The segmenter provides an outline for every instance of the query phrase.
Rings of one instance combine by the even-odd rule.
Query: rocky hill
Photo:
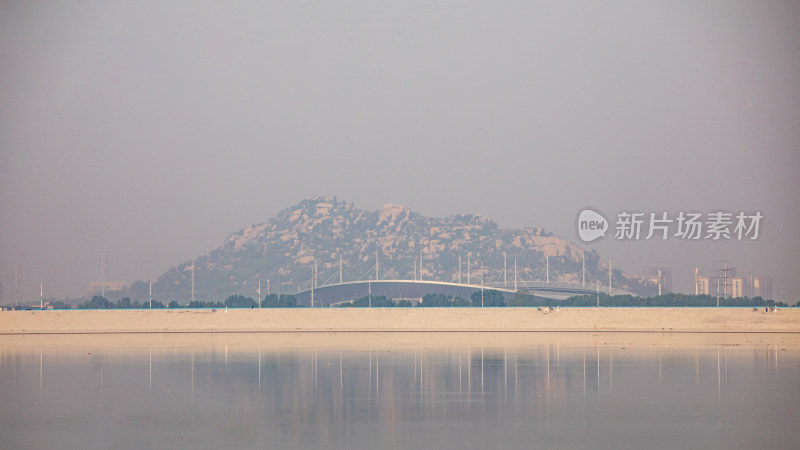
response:
[[[481,272],[486,283],[513,283],[513,263],[516,258],[518,278],[522,280],[543,280],[545,276],[546,254],[549,255],[550,281],[580,281],[583,255],[589,282],[593,284],[596,276],[607,276],[608,264],[594,251],[588,251],[538,228],[505,229],[481,215],[468,214],[439,218],[424,216],[400,205],[389,204],[376,211],[367,211],[335,198],[315,197],[285,209],[269,220],[233,233],[217,248],[193,261],[187,261],[167,271],[153,283],[154,297],[186,303],[191,297],[192,264],[195,272],[195,298],[199,300],[221,300],[234,293],[255,297],[260,278],[263,297],[269,288],[272,293],[292,293],[309,288],[314,264],[317,268],[317,285],[339,282],[340,272],[344,281],[374,278],[377,258],[380,279],[412,279],[419,277],[424,280],[458,281],[460,256],[462,282],[467,282],[467,262],[469,253],[471,283],[478,284]],[[646,292],[649,288],[643,280],[614,270],[614,285],[635,292]],[[140,281],[132,284],[125,294],[137,299],[147,298],[147,284]],[[505,253],[508,270],[503,273]]]

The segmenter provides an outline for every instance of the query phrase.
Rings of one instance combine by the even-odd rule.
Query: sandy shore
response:
[[[786,308],[776,313],[753,312],[751,308],[563,308],[558,312],[545,313],[534,308],[331,308],[297,309],[138,310],[0,311],[0,334],[77,333],[224,333],[247,332],[596,332],[639,332],[704,333],[734,332],[743,333],[800,333],[800,309]]]

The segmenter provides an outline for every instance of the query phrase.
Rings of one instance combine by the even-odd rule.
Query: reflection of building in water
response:
[[[105,291],[118,291],[122,290],[125,286],[125,282],[121,281],[104,281]],[[102,292],[102,286],[101,282],[96,281],[89,284],[89,292],[92,294],[97,294]]]

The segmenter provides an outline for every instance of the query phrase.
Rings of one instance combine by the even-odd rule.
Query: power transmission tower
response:
[[[312,249],[308,250],[308,254],[313,257],[313,262],[311,270],[311,295],[310,301],[312,309],[314,306],[314,289],[316,284],[317,270],[316,251]]]
[[[731,293],[729,287],[731,284],[729,273],[732,269],[728,268],[726,259],[722,260],[724,266],[721,270],[721,275],[720,279],[722,282],[722,298],[727,299]],[[719,287],[719,283],[718,281],[717,298],[717,308],[719,305],[719,300],[720,296]]]

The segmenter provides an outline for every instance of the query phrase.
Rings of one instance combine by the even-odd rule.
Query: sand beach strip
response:
[[[80,310],[0,311],[0,334],[137,333],[195,333],[296,332],[597,332],[722,333],[800,333],[800,308],[786,308],[770,312],[745,308],[565,308],[548,312],[529,308],[333,308],[237,309]]]

